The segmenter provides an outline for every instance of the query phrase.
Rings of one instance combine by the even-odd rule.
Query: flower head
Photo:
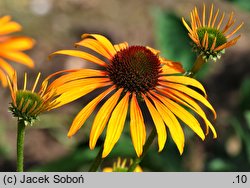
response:
[[[235,23],[234,14],[232,11],[227,22],[222,28],[221,26],[225,16],[225,12],[219,17],[219,8],[214,14],[214,7],[212,3],[207,21],[206,19],[206,9],[205,4],[203,5],[202,20],[199,15],[196,7],[192,10],[190,14],[191,18],[191,25],[190,27],[182,17],[182,22],[189,32],[189,36],[194,43],[194,49],[198,54],[202,54],[204,59],[208,60],[210,58],[216,61],[217,58],[220,58],[225,49],[235,44],[240,37],[240,35],[230,40],[228,39],[232,36],[242,27],[243,23],[238,26],[232,30],[232,28]]]
[[[123,162],[119,156],[116,163],[115,161],[113,164],[113,167],[105,167],[103,170],[103,172],[127,172],[129,167],[129,165],[131,165],[133,161],[132,162],[132,158],[129,163],[128,163],[126,159],[123,160]],[[142,168],[138,165],[135,169],[134,172],[143,172]]]
[[[8,85],[7,80],[5,74],[6,74],[10,77],[14,74],[14,70],[11,65],[7,63],[5,59],[16,62],[22,64],[23,64],[29,67],[33,67],[34,65],[33,60],[28,56],[21,51],[32,49],[30,48],[32,48],[34,44],[34,40],[28,37],[19,37],[9,36],[8,34],[22,30],[21,29],[21,25],[13,21],[11,21],[11,17],[9,16],[4,16],[0,18],[0,79],[2,83],[3,87]]]
[[[54,100],[53,99],[56,93],[52,90],[49,92],[46,91],[47,85],[47,81],[45,80],[42,84],[41,89],[37,92],[35,92],[36,87],[39,80],[40,74],[41,73],[39,73],[31,90],[27,90],[26,88],[27,82],[27,75],[25,72],[24,85],[22,90],[18,89],[17,84],[17,77],[16,72],[15,72],[11,80],[10,80],[8,76],[7,79],[11,93],[12,101],[10,108],[11,111],[14,117],[17,117],[19,121],[20,120],[24,121],[26,125],[31,124],[36,120],[39,114],[43,112],[48,111],[53,108],[56,104]]]
[[[110,152],[119,139],[123,130],[126,120],[129,116],[130,122],[130,131],[133,144],[136,152],[139,157],[142,153],[146,138],[145,117],[147,112],[150,113],[152,122],[157,131],[159,151],[163,150],[167,137],[167,133],[166,128],[168,128],[172,137],[178,148],[180,153],[183,153],[184,141],[184,134],[180,124],[178,118],[188,125],[188,126],[204,140],[205,136],[200,124],[194,116],[183,107],[188,107],[202,117],[207,127],[207,131],[210,128],[216,138],[216,131],[197,102],[201,102],[216,114],[213,108],[207,100],[205,91],[202,85],[194,79],[181,75],[184,71],[179,63],[173,62],[164,58],[159,56],[159,51],[148,47],[140,46],[129,46],[126,42],[116,45],[112,45],[110,41],[102,35],[94,34],[83,34],[83,40],[75,44],[87,48],[101,55],[106,60],[102,60],[97,56],[95,56],[88,52],[77,50],[63,50],[55,52],[51,55],[61,54],[79,57],[97,65],[100,68],[92,69],[83,69],[68,71],[65,74],[53,81],[48,89],[53,88],[59,96],[56,100],[58,104],[55,107],[61,106],[97,90],[101,93],[91,100],[78,114],[75,118],[68,133],[69,137],[73,136],[84,124],[90,115],[97,109],[98,111],[94,119],[90,134],[89,146],[93,150],[98,139],[107,125],[106,135],[102,157],[106,157]],[[99,109],[97,108],[99,103],[103,103]]]

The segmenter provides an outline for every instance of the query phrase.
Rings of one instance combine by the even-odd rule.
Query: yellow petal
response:
[[[205,98],[199,93],[194,90],[187,87],[183,85],[178,84],[166,83],[165,85],[168,87],[175,89],[182,92],[195,99],[199,101],[209,108],[213,113],[214,114],[214,118],[218,117],[217,116],[215,111],[211,104],[208,102],[206,98]],[[161,85],[161,82],[160,83]]]
[[[20,31],[22,29],[21,25],[15,22],[11,21],[9,22],[8,22],[4,24],[1,25],[0,30],[0,35],[3,35],[11,33],[18,31]]]
[[[139,157],[141,156],[143,149],[143,145],[145,144],[146,136],[146,131],[143,116],[139,105],[136,98],[136,96],[133,92],[130,105],[130,130],[132,141],[133,144],[137,155]]]
[[[0,79],[4,88],[5,87],[8,85],[7,79],[3,71],[0,69]]]
[[[117,92],[110,97],[109,98],[100,109],[96,115],[92,126],[90,134],[90,138],[89,145],[90,149],[94,149],[97,141],[99,137],[103,131],[108,121],[111,114],[111,113],[116,105],[118,100],[120,97],[121,93],[123,90],[123,88],[120,88]]]
[[[112,59],[114,57],[110,55],[106,50],[100,43],[101,42],[99,42],[94,39],[88,38],[86,38],[81,41],[77,43],[76,42],[76,46],[82,46],[90,49],[102,55],[108,59]]]
[[[52,108],[57,108],[63,105],[71,102],[89,93],[98,88],[107,86],[111,84],[112,83],[93,83],[93,84],[85,86],[86,87],[82,87],[74,88],[74,89],[64,93],[57,98],[56,98],[55,102],[58,103],[57,105]]]
[[[169,129],[171,135],[181,155],[183,152],[185,140],[183,131],[181,126],[179,122],[176,118],[174,114],[171,112],[169,108],[162,103],[157,99],[151,96],[150,97],[155,105],[157,110],[161,116],[165,123]],[[155,94],[153,91],[152,93],[155,95]]]
[[[186,22],[184,18],[182,16],[182,21],[184,25],[189,32],[190,33],[192,34],[194,32],[192,30]]]
[[[6,49],[14,51],[20,51],[27,50],[32,48],[34,44],[34,40],[32,38],[26,37],[13,37],[1,43],[0,44],[0,48],[2,49]]]
[[[202,129],[201,128],[199,123],[194,117],[194,116],[187,111],[182,107],[173,101],[169,99],[168,98],[155,93],[155,96],[161,100],[165,105],[166,106],[179,118],[186,124],[203,140],[205,139],[205,136]]]
[[[184,73],[185,71],[180,63],[176,62],[169,61],[164,59],[163,61],[161,57],[162,70],[162,73],[160,74],[173,74]]]
[[[128,43],[126,42],[122,42],[124,43],[121,43],[114,45],[114,47],[117,52],[122,50],[128,48]]]
[[[14,74],[14,70],[6,61],[1,58],[0,59],[0,68],[2,68],[9,76],[10,77]]]
[[[27,55],[21,52],[15,51],[0,51],[0,56],[10,60],[16,62],[23,64],[31,68],[35,67],[34,66],[34,63],[32,59]]]
[[[74,50],[59,50],[61,51],[57,51],[51,54],[50,56],[57,55],[57,54],[66,55],[77,57],[81,58],[87,61],[89,61],[96,64],[101,66],[105,67],[108,65],[105,62],[98,58],[88,53],[82,51]]]
[[[62,73],[68,73],[68,74],[61,76],[55,80],[49,85],[48,90],[50,90],[52,88],[61,86],[70,81],[91,77],[102,77],[106,75],[107,73],[103,71],[91,69],[81,69],[79,70],[72,70],[72,72],[66,71],[68,70],[62,71],[60,71],[48,76],[45,80],[48,80],[52,78],[52,77]]]
[[[185,85],[189,85],[195,87],[199,89],[206,95],[206,92],[204,88],[201,83],[194,79],[189,77],[183,76],[162,76],[158,78],[160,79],[158,80],[163,80],[165,81],[177,83]]]
[[[131,93],[127,92],[117,105],[112,113],[112,114],[109,121],[106,133],[106,139],[105,137],[104,147],[102,155],[103,159],[104,158],[110,153],[112,149],[119,139],[124,127],[125,122],[127,114],[128,108],[129,98],[130,94]]]
[[[201,116],[207,126],[208,129],[208,127],[212,130],[213,134],[213,138],[217,138],[217,134],[213,126],[209,120],[207,119],[206,115],[199,105],[191,98],[184,94],[178,91],[171,89],[166,89],[162,90],[158,90],[165,94],[169,96],[176,101],[186,106],[191,109],[199,115]],[[208,134],[208,130],[207,128],[207,133],[205,134]]]
[[[148,46],[145,47],[150,50],[154,55],[158,56],[160,53],[160,51],[155,49]]]
[[[84,39],[89,37],[93,37],[94,38],[98,41],[100,42],[100,43],[112,57],[116,54],[116,52],[113,45],[112,44],[107,38],[101,35],[97,34],[83,34],[82,37]]]
[[[145,95],[142,95],[144,99],[148,109],[151,115],[153,121],[155,125],[158,136],[158,140],[159,152],[163,149],[166,142],[167,136],[167,134],[165,126],[163,121],[159,113],[147,98]]]
[[[11,16],[7,15],[0,17],[0,29],[2,25],[10,21],[11,20]]]
[[[68,133],[68,137],[70,137],[72,136],[80,129],[87,119],[91,114],[102,99],[108,94],[115,89],[115,86],[113,86],[111,87],[99,95],[85,106],[77,115],[73,121],[73,122]]]
[[[94,83],[104,83],[110,81],[110,79],[108,78],[88,78],[84,79],[74,80],[70,82],[68,82],[58,87],[54,87],[54,88],[56,91],[57,95],[60,95],[61,94],[69,91],[72,90],[83,87],[87,87],[85,86],[90,85]]]
[[[107,168],[103,168],[103,172],[113,172],[113,168],[109,167],[105,167]]]

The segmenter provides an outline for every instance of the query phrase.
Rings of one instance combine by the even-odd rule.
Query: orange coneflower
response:
[[[113,163],[113,166],[111,167],[107,167],[103,168],[103,172],[127,172],[129,168],[128,169],[129,165],[131,165],[133,161],[131,158],[128,164],[128,162],[127,159],[122,160],[119,156],[117,160],[117,161]],[[143,172],[142,168],[138,165],[137,165],[134,171],[135,172]]]
[[[130,119],[130,131],[134,147],[138,156],[141,156],[146,138],[145,120],[144,122],[145,112],[141,106],[147,107],[157,132],[158,138],[159,151],[163,150],[167,137],[166,127],[168,128],[172,137],[178,148],[180,153],[183,153],[184,141],[184,134],[178,119],[182,120],[185,123],[204,140],[205,136],[203,131],[197,119],[183,107],[188,107],[201,116],[207,125],[212,131],[215,137],[217,136],[213,126],[207,118],[204,112],[196,101],[199,101],[212,110],[216,117],[215,111],[206,98],[206,93],[202,85],[194,79],[178,74],[184,72],[180,64],[165,59],[159,56],[159,51],[143,46],[129,46],[126,42],[116,45],[112,45],[110,41],[103,36],[96,34],[84,34],[82,40],[75,45],[86,47],[103,56],[106,60],[102,60],[88,52],[76,50],[64,50],[58,51],[52,54],[63,54],[82,58],[99,66],[99,69],[81,69],[69,73],[58,78],[49,85],[48,90],[54,89],[59,97],[55,100],[59,103],[54,107],[60,106],[75,100],[99,88],[106,89],[102,93],[97,96],[82,109],[75,118],[68,133],[69,137],[73,136],[82,126],[101,101],[105,101],[98,111],[96,115],[91,129],[89,145],[91,149],[95,148],[96,142],[107,125],[107,128],[102,157],[106,157],[110,152],[120,137],[128,114]]]
[[[211,6],[209,15],[206,21],[206,8],[204,3],[203,8],[202,17],[199,16],[198,11],[196,7],[192,10],[190,14],[191,18],[191,25],[190,27],[182,17],[182,22],[189,32],[189,36],[194,43],[194,50],[199,54],[203,54],[204,59],[208,60],[210,58],[214,60],[221,57],[221,53],[224,53],[224,49],[225,49],[235,44],[240,37],[240,35],[236,37],[229,41],[227,40],[233,35],[242,27],[243,23],[242,23],[234,29],[230,31],[230,29],[235,23],[234,14],[232,11],[227,22],[223,27],[221,27],[225,16],[224,11],[219,19],[219,8],[215,13],[213,3]]]
[[[22,89],[18,89],[17,82],[17,75],[15,71],[12,79],[7,78],[11,94],[12,99],[12,103],[11,104],[10,109],[14,117],[17,117],[19,121],[20,120],[24,121],[26,125],[29,124],[33,125],[32,124],[37,118],[40,113],[51,110],[56,104],[54,99],[55,93],[54,89],[49,91],[49,92],[46,90],[48,82],[46,81],[43,82],[38,92],[35,92],[35,90],[39,80],[41,74],[39,73],[31,90],[26,89],[27,81],[27,74],[25,73],[23,88]]]
[[[10,65],[4,60],[6,59],[22,64],[23,64],[29,67],[33,67],[34,65],[33,60],[27,55],[22,52],[22,51],[27,50],[32,48],[34,44],[34,40],[28,37],[17,37],[9,36],[8,34],[22,30],[21,29],[21,25],[13,21],[11,21],[11,17],[9,16],[4,16],[0,18],[0,79],[1,81],[3,86],[7,86],[7,82],[5,74],[6,74],[10,77],[14,74],[14,70],[11,65]]]

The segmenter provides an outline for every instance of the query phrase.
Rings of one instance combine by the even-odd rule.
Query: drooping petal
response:
[[[71,102],[89,93],[98,88],[107,86],[111,84],[112,83],[108,82],[106,83],[95,83],[88,85],[84,87],[75,88],[74,90],[70,90],[70,91],[64,93],[58,97],[56,98],[55,102],[59,103],[55,106],[52,108],[57,108],[63,105]]]
[[[34,63],[32,59],[27,55],[21,52],[17,51],[0,51],[0,56],[10,60],[16,62],[23,64],[31,68],[33,68],[34,67]]]
[[[185,85],[189,85],[197,88],[201,90],[205,95],[206,97],[206,92],[204,88],[201,83],[194,79],[189,77],[183,76],[162,76],[158,79],[160,80],[164,80],[165,81],[177,83]]]
[[[158,136],[158,143],[159,149],[158,148],[159,153],[163,149],[166,142],[167,136],[167,134],[165,126],[162,118],[159,113],[152,104],[147,98],[144,94],[142,95],[144,100],[151,115],[153,121],[155,125]]]
[[[57,51],[51,54],[50,56],[57,55],[55,54],[67,55],[81,58],[85,60],[96,64],[101,66],[105,67],[108,65],[105,62],[98,58],[88,53],[82,51],[74,50],[59,50],[61,51]]]
[[[205,139],[205,136],[202,129],[201,128],[199,122],[195,119],[193,115],[189,113],[189,112],[179,105],[173,101],[169,99],[168,98],[158,94],[154,93],[155,96],[165,104],[165,106],[168,106],[171,111],[186,124],[203,140]]]
[[[136,94],[133,93],[132,96],[130,106],[130,131],[133,145],[135,149],[137,156],[140,157],[142,153],[143,149],[143,145],[145,144],[146,136],[146,131],[143,116],[139,105],[136,98]]]
[[[4,88],[5,87],[8,85],[7,79],[3,71],[0,69],[0,79]]]
[[[27,50],[32,48],[34,44],[34,40],[32,38],[26,37],[13,37],[1,43],[0,44],[0,48],[5,50],[16,51],[22,51]]]
[[[0,17],[0,26],[1,26],[6,23],[10,21],[11,20],[11,16],[7,15],[6,15],[2,17]]]
[[[179,92],[179,91],[168,88],[167,88],[163,90],[158,90],[161,92],[166,95],[167,95],[176,101],[186,106],[191,109],[202,117],[202,118],[207,126],[207,130],[206,134],[208,134],[208,127],[212,130],[213,134],[213,137],[216,138],[217,136],[217,134],[213,126],[209,120],[207,119],[206,115],[199,105],[191,98],[186,95],[183,93]]]
[[[124,127],[125,122],[127,114],[128,109],[129,99],[130,94],[131,93],[127,92],[117,105],[111,115],[108,125],[106,133],[106,139],[105,137],[104,147],[102,155],[103,158],[107,156],[110,152],[119,139]]]
[[[59,96],[61,94],[69,91],[72,90],[90,85],[94,83],[101,83],[110,82],[110,79],[108,78],[88,78],[84,79],[74,80],[70,82],[68,82],[56,88],[56,92]]]
[[[195,99],[199,101],[209,108],[213,113],[215,118],[217,117],[216,113],[214,109],[210,103],[208,102],[206,98],[199,93],[194,90],[187,87],[183,85],[170,83],[167,82],[163,84],[163,85],[171,88],[182,92]],[[159,82],[160,84],[163,82]]]
[[[0,59],[0,68],[4,70],[9,76],[10,77],[14,74],[14,70],[6,61],[1,58]]]
[[[70,137],[74,135],[82,126],[91,114],[102,99],[112,91],[116,88],[115,87],[114,85],[99,95],[85,106],[77,115],[73,121],[69,131],[68,133],[68,137]]]
[[[15,22],[11,21],[9,22],[8,22],[4,24],[1,25],[0,30],[0,35],[3,35],[19,31],[22,29],[21,25]]]
[[[80,69],[78,70],[72,70],[72,73],[69,69],[69,71],[65,70],[66,71],[60,71],[49,76],[45,79],[48,80],[52,78],[52,77],[57,75],[58,74],[65,73],[69,73],[61,76],[55,80],[49,85],[48,90],[52,89],[50,88],[58,87],[65,84],[66,83],[70,81],[91,77],[102,77],[106,75],[107,73],[104,71],[92,69]]]
[[[155,105],[157,110],[161,116],[163,120],[169,129],[171,135],[174,141],[175,142],[180,153],[181,154],[183,153],[184,145],[185,140],[183,131],[179,122],[176,118],[174,114],[169,110],[169,108],[162,103],[157,99],[151,95],[149,95]],[[154,92],[151,93],[154,94]]]
[[[100,109],[96,115],[92,126],[90,134],[89,145],[90,149],[94,149],[97,141],[99,137],[103,131],[107,123],[112,112],[114,108],[117,104],[119,98],[123,90],[123,88],[120,88],[119,90],[108,99]]]

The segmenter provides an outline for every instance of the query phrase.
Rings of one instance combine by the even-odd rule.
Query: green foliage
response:
[[[250,11],[250,4],[249,0],[227,0],[229,1],[240,7],[242,9],[248,11]]]
[[[6,133],[5,126],[2,125],[6,123],[4,122],[0,119],[0,154],[1,158],[6,158],[6,160],[9,156],[9,153],[11,149],[9,143],[6,142]]]
[[[244,111],[248,109],[250,109],[250,86],[249,88],[250,84],[250,79],[249,77],[245,79],[244,80],[241,85],[240,90],[240,100],[239,98],[240,102],[239,100],[240,104],[240,108]]]

